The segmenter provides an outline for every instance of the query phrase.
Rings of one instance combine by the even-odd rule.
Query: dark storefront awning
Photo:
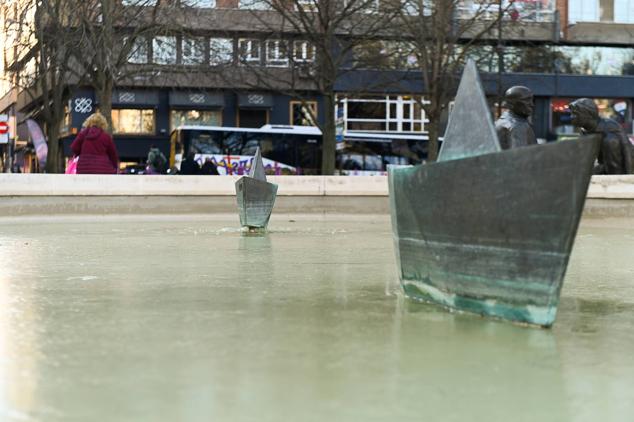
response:
[[[169,91],[169,103],[171,108],[188,108],[192,109],[201,108],[223,108],[225,105],[224,96],[220,93],[215,93],[204,91]]]
[[[112,98],[112,106],[117,108],[136,107],[149,107],[154,108],[159,106],[159,94],[158,90],[125,89],[117,89],[113,91]]]
[[[271,94],[257,93],[248,93],[244,94],[238,94],[238,108],[273,108],[273,97]]]

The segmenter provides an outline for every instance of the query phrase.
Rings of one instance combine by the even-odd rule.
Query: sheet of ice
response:
[[[267,236],[243,236],[236,217],[189,218],[181,216],[157,218],[131,217],[0,220],[0,420],[5,421],[285,421],[505,420],[522,421],[629,421],[634,411],[634,260],[634,230],[631,222],[586,221],[582,224],[569,267],[556,324],[552,330],[525,328],[403,300],[397,280],[388,216],[293,216],[274,216]]]

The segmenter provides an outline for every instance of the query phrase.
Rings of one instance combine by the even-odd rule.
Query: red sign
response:
[[[9,131],[9,126],[7,122],[4,122],[0,121],[0,135],[7,134]]]

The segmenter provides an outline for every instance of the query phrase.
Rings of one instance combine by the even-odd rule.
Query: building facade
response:
[[[171,15],[179,29],[149,36],[137,35],[127,58],[130,67],[151,69],[117,84],[112,94],[112,117],[114,138],[123,163],[143,163],[151,144],[169,154],[169,134],[178,125],[188,124],[218,126],[259,127],[266,124],[283,125],[311,125],[313,118],[322,123],[326,112],[322,98],[307,77],[301,97],[276,88],[272,82],[250,77],[249,71],[257,67],[283,75],[287,72],[309,72],[316,59],[316,46],[295,30],[282,31],[271,37],[271,29],[252,17],[260,13],[273,20],[265,2],[249,0],[183,0],[174,3]],[[535,94],[535,112],[533,122],[538,137],[549,141],[575,134],[566,105],[577,97],[595,98],[602,115],[618,120],[628,134],[632,134],[632,109],[634,94],[634,0],[565,0],[517,1],[502,4],[504,18],[499,26],[482,40],[478,62],[487,94],[494,104],[501,90],[517,84],[528,86]],[[416,73],[416,60],[406,54],[400,68],[381,69],[359,66],[336,81],[337,103],[335,113],[344,133],[425,134],[427,121],[422,106],[426,88]],[[68,147],[86,117],[100,107],[94,90],[87,85],[69,83],[69,95],[62,132],[66,155],[70,154]],[[0,112],[16,114],[18,123],[28,117],[37,117],[37,99],[19,93],[21,89],[4,84],[4,92],[0,92]],[[478,20],[494,19],[500,5],[492,5],[489,16],[478,1],[462,1],[457,12],[468,19],[478,12]],[[30,62],[23,57],[11,55],[10,46],[4,52],[4,68],[20,66],[28,75]],[[378,41],[379,45],[358,54],[381,54],[396,48],[394,43]],[[157,2],[150,0],[122,0],[122,5],[153,7]],[[400,83],[373,87],[367,81],[383,78],[387,75]],[[229,72],[233,77],[218,77]]]

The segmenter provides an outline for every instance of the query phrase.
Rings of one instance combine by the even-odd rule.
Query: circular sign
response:
[[[9,128],[8,123],[4,122],[0,122],[0,135],[6,134],[9,132]]]

